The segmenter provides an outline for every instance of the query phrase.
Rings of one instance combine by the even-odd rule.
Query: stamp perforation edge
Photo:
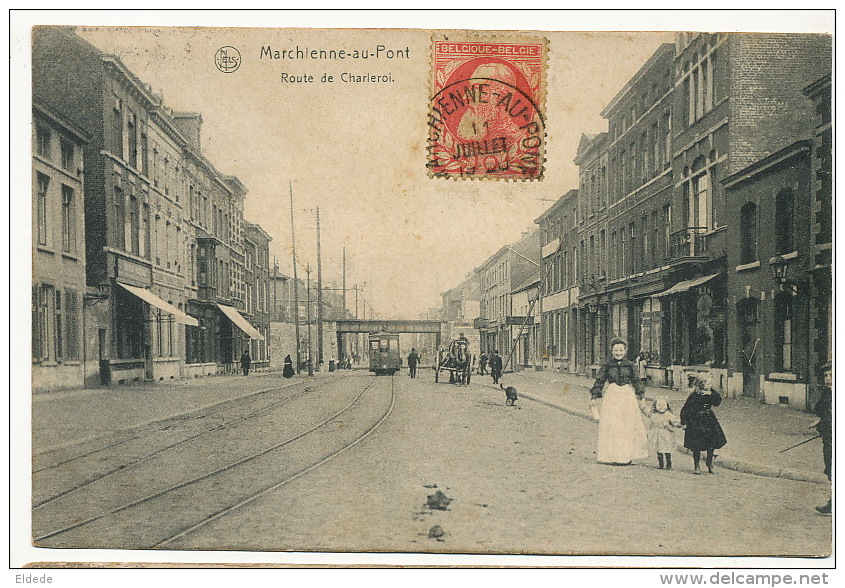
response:
[[[545,150],[548,138],[545,109],[547,92],[547,76],[549,44],[545,36],[521,33],[478,31],[434,31],[432,35],[430,59],[430,94],[428,111],[426,115],[428,131],[426,153],[429,178],[473,180],[522,181],[543,180],[546,163]],[[501,91],[491,93],[499,98],[499,106],[509,107],[512,99],[518,107],[523,98],[533,106],[533,122],[526,117],[520,131],[503,122],[501,113],[492,112],[478,113],[467,107],[459,123],[442,116],[443,110],[436,108],[438,96],[447,87],[457,85],[452,78],[460,67],[479,61],[487,61],[475,69],[490,75],[461,81],[489,83]],[[484,55],[464,48],[462,59],[453,59],[447,72],[438,68],[445,57],[438,55],[438,43],[523,47],[536,47],[539,54],[533,59],[531,55],[518,54],[510,60],[496,55]],[[475,132],[482,124],[488,131],[491,124],[508,127],[512,141],[508,142],[504,136],[487,138],[484,131]],[[473,157],[477,164],[484,155],[485,167],[479,172],[475,167],[467,168],[456,161]],[[465,84],[466,103],[472,104],[478,92],[478,84]],[[440,156],[451,153],[453,161],[448,171],[434,171],[449,164],[440,165]],[[445,147],[454,147],[454,134],[462,134],[468,142],[457,146],[455,153]],[[504,157],[503,168],[488,166],[491,161],[498,161]],[[533,61],[536,83],[530,83],[532,73],[528,61]],[[467,106],[459,96],[453,105],[457,108]],[[534,171],[528,172],[524,162],[536,163]],[[520,96],[503,97],[506,92]],[[455,133],[458,127],[465,129],[463,133]],[[520,141],[524,143],[520,160]],[[519,136],[529,131],[529,137]],[[437,126],[442,125],[443,134]]]

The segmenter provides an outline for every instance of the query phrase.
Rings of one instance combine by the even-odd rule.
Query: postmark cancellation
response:
[[[544,171],[546,62],[548,43],[544,37],[471,36],[467,33],[440,33],[432,36],[431,95],[428,117],[428,165],[430,177],[486,179],[541,180]]]

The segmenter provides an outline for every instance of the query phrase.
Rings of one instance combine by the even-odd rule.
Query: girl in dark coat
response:
[[[289,378],[293,377],[295,373],[292,364],[292,359],[289,354],[284,359],[283,378]]]
[[[682,426],[686,429],[684,441],[684,447],[692,451],[694,463],[694,474],[700,474],[700,461],[701,451],[706,451],[706,464],[709,472],[714,474],[713,465],[714,450],[723,447],[727,442],[725,435],[711,407],[721,405],[721,396],[713,390],[709,376],[699,376],[694,380],[693,389],[680,413]]]

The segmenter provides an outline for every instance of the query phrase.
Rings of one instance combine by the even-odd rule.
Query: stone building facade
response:
[[[44,105],[36,98],[33,103],[32,148],[33,173],[32,182],[32,356],[33,390],[83,386],[86,356],[83,316],[83,305],[88,303],[85,276],[84,172],[82,152],[89,138],[85,131]],[[96,301],[98,293],[93,291],[91,300]]]
[[[85,356],[98,359],[85,365],[86,385],[174,379],[228,371],[236,359],[232,339],[253,328],[238,312],[244,305],[242,225],[246,189],[236,178],[220,174],[200,151],[202,118],[196,113],[175,113],[116,57],[104,53],[64,27],[37,27],[33,33],[33,95],[91,135],[82,155],[86,172],[84,197],[86,286],[98,292],[98,302],[85,306]]]

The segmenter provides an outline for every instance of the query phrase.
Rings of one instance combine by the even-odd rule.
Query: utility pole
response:
[[[321,265],[321,237],[320,224],[319,205],[316,209],[317,252],[317,325],[318,323],[317,342],[318,348],[317,353],[318,365],[317,367],[318,371],[322,369],[323,361],[323,311]]]
[[[293,270],[294,304],[294,308],[295,335],[296,341],[296,365],[295,367],[297,375],[300,371],[301,356],[300,343],[299,310],[297,268],[294,222],[294,211],[293,202],[292,183],[289,183],[290,193],[291,226],[292,244]]]
[[[310,275],[311,271],[310,264],[306,265],[307,281],[307,329],[308,351],[308,375],[313,377],[314,373],[311,349],[312,351],[311,325],[311,293],[310,295],[311,288]]]
[[[342,318],[347,319],[346,288],[346,249],[344,246],[342,250],[343,255],[342,278]],[[348,336],[345,337],[341,334],[341,348],[338,353],[338,361],[342,362],[346,354],[347,354],[346,345],[348,341]]]

